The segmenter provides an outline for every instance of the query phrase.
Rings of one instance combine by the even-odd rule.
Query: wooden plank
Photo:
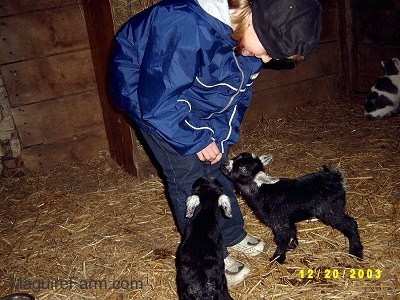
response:
[[[12,112],[16,126],[18,130],[20,138],[24,147],[45,143],[45,144],[73,137],[81,134],[98,130],[104,127],[98,95],[96,89],[88,92],[68,97],[55,99],[48,101],[12,108]]]
[[[341,93],[340,98],[342,99],[349,100],[354,91],[354,85],[356,74],[356,68],[355,63],[357,59],[354,49],[353,24],[353,1],[343,0],[336,0],[339,12],[337,17],[338,27],[338,35],[339,37],[338,42],[339,46],[338,51],[338,64],[339,82],[338,89]]]
[[[400,51],[400,45],[396,47],[394,46],[370,45],[372,46],[360,46],[357,48],[357,52],[359,59],[358,67],[359,71],[359,74],[366,75],[379,76],[383,76],[383,69],[380,63],[383,60],[389,59],[395,57],[399,57]]]
[[[91,53],[89,49],[80,51],[33,60],[26,61],[5,65],[1,69],[8,92],[11,106],[19,106],[41,101],[56,97],[61,97],[94,89],[96,86],[96,79],[94,73]]]
[[[336,1],[328,0],[320,0],[320,2],[322,6],[324,11],[329,8],[337,8],[337,4]]]
[[[384,71],[380,63],[380,61],[392,58],[393,57],[399,57],[400,50],[400,46],[385,46],[375,45],[377,46],[359,47],[357,48],[358,58],[357,65],[358,73],[357,80],[355,83],[355,91],[364,93],[368,92],[372,85],[375,80],[379,77],[384,75]]]
[[[400,10],[386,10],[384,11],[370,11],[358,13],[355,15],[357,38],[357,42],[360,46],[360,44],[367,44],[374,45],[378,44],[393,45],[400,45]]]
[[[83,4],[89,39],[90,42],[97,83],[109,145],[110,150],[110,154],[122,168],[132,175],[138,177],[139,160],[134,136],[129,120],[126,115],[117,109],[108,89],[107,78],[109,62],[115,31],[113,20],[111,5],[109,0],[83,0]]]
[[[368,93],[374,82],[377,78],[381,76],[384,75],[382,71],[380,75],[380,76],[362,75],[360,74],[358,75],[357,88],[356,92],[367,93]]]
[[[65,52],[68,52],[89,47],[88,38],[83,14],[79,6],[72,6],[63,8],[16,15],[8,17],[1,18],[0,23],[0,64],[9,63],[34,58],[47,56]]]
[[[381,60],[385,60],[394,57],[399,57],[400,49],[400,25],[399,21],[400,15],[400,1],[396,0],[354,0],[354,21],[356,33],[353,46],[355,75],[353,85],[353,98],[365,97],[375,80],[385,74],[380,62]]]
[[[0,7],[0,17],[5,16],[40,10],[49,9],[74,4],[78,4],[82,1],[78,0],[39,0],[41,1],[35,0],[1,0]]]
[[[320,39],[320,43],[329,42],[333,41],[338,40],[338,35],[337,28],[338,24],[337,20],[338,10],[336,9],[327,9],[323,11],[323,17],[322,30]]]
[[[337,43],[329,43],[325,44],[319,44],[315,50],[305,62],[303,62],[291,70],[262,70],[259,76],[254,82],[254,88],[255,92],[259,91],[268,90],[275,87],[283,86],[300,81],[309,80],[309,79],[336,73],[338,72],[338,59],[337,55],[338,53],[337,49],[338,47]]]
[[[266,119],[280,116],[284,116],[293,111],[296,107],[312,103],[319,103],[330,100],[338,99],[338,92],[337,88],[338,84],[338,78],[337,73],[329,76],[315,78],[310,80],[293,83],[283,87],[277,87],[262,91],[254,92],[253,94],[251,106],[247,111],[244,120],[244,124],[252,124]]]
[[[74,163],[85,163],[90,159],[98,157],[100,151],[108,150],[107,139],[104,129],[97,131],[88,133],[65,140],[58,141],[53,143],[40,145],[23,149],[21,154],[24,164],[28,171],[38,173],[63,165]]]
[[[385,10],[396,9],[400,9],[400,2],[397,0],[355,0],[355,6],[354,4],[355,10],[356,11],[370,11]]]

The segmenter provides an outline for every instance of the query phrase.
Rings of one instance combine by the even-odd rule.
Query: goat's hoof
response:
[[[274,262],[275,261],[279,263],[279,264],[283,264],[286,258],[286,256],[284,255],[275,255],[271,257],[270,258],[270,262]]]
[[[288,249],[291,250],[296,249],[298,245],[298,241],[296,240],[291,240],[291,241],[288,245]]]
[[[352,248],[349,252],[350,254],[354,256],[360,261],[363,259],[363,248],[362,246],[360,247],[359,246]]]

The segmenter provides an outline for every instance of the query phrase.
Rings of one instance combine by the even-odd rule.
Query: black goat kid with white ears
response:
[[[192,196],[188,196],[187,203],[186,217],[190,219],[187,226],[178,251],[177,264],[177,283],[179,299],[184,300],[194,299],[221,300],[228,300],[233,299],[229,294],[224,269],[224,261],[222,243],[222,235],[218,226],[218,220],[221,216],[220,210],[222,209],[226,217],[232,217],[230,200],[224,193],[222,186],[217,179],[201,177],[194,182]]]
[[[285,262],[287,250],[297,248],[298,242],[295,223],[315,216],[324,223],[342,232],[349,239],[349,253],[361,260],[363,256],[363,248],[358,231],[357,223],[352,217],[345,213],[345,179],[339,170],[333,166],[324,166],[322,171],[306,175],[295,179],[275,178],[265,173],[264,168],[272,159],[272,155],[263,155],[259,157],[249,153],[243,153],[222,165],[221,170],[234,183],[237,190],[260,220],[272,229],[277,248],[270,260],[275,260],[280,263]]]

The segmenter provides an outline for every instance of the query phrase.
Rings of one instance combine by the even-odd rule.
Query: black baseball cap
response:
[[[255,31],[263,47],[272,58],[281,59],[297,54],[306,58],[317,44],[320,38],[322,26],[322,8],[318,0],[251,0],[251,5],[253,25]]]

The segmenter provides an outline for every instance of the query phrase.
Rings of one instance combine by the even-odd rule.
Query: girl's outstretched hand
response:
[[[202,161],[209,161],[211,164],[212,165],[216,163],[222,158],[222,154],[218,148],[215,142],[213,142],[210,144],[202,150],[197,153],[198,158]]]

